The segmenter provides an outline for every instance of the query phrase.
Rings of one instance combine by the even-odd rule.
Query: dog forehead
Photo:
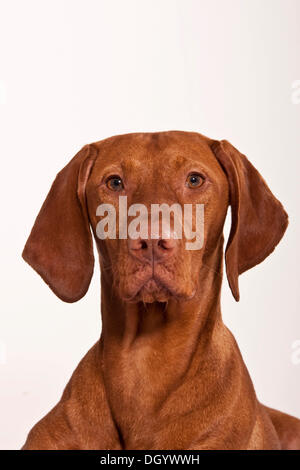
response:
[[[119,165],[123,171],[130,173],[147,173],[151,172],[158,174],[165,172],[178,170],[182,167],[196,163],[217,171],[221,169],[210,147],[211,139],[197,133],[181,131],[166,131],[166,132],[126,134],[112,137],[93,144],[98,150],[98,157],[95,163],[95,172],[100,171],[105,167],[112,165]]]

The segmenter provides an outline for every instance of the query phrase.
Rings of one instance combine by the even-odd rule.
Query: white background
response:
[[[223,299],[223,317],[236,337],[254,382],[259,399],[264,403],[300,417],[300,357],[292,347],[293,342],[300,339],[299,290],[299,188],[300,100],[292,96],[292,85],[300,76],[300,0],[94,0],[25,0],[0,1],[0,81],[1,229],[0,406],[0,449],[19,448],[24,442],[28,431],[58,400],[72,372],[81,358],[101,334],[99,271],[97,269],[87,296],[76,304],[65,304],[56,298],[35,272],[21,258],[21,252],[35,218],[56,174],[84,144],[119,133],[176,129],[198,131],[214,138],[227,138],[247,156],[261,173],[290,215],[290,226],[281,244],[264,263],[240,277],[241,301],[235,304],[224,278]]]

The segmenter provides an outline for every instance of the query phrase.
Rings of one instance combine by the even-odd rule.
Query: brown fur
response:
[[[239,300],[238,275],[259,263],[273,251],[287,227],[287,215],[262,178],[248,160],[226,141],[214,141],[196,133],[177,132],[120,135],[84,147],[58,175],[38,216],[24,250],[24,259],[35,269],[62,300],[72,302],[81,298],[87,291],[93,271],[93,257],[91,228],[95,236],[97,206],[104,202],[116,205],[120,193],[109,190],[104,181],[108,175],[117,174],[123,178],[129,205],[135,203],[205,203],[205,243],[201,251],[184,250],[184,240],[175,240],[162,246],[156,240],[148,240],[146,250],[142,251],[141,244],[124,240],[96,240],[101,268],[101,293],[102,331],[100,339],[81,361],[67,386],[59,403],[29,433],[24,449],[263,449],[300,448],[299,420],[279,412],[265,408],[258,401],[249,375],[234,338],[222,322],[220,306],[220,293],[222,280],[223,226],[228,206],[232,208],[232,226],[226,250],[227,277],[234,297]],[[195,170],[205,176],[205,182],[199,188],[190,189],[185,184],[187,174]]]

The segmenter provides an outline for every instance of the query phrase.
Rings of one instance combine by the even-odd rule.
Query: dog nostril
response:
[[[143,250],[147,249],[148,246],[146,241],[145,240],[141,240],[141,249]]]
[[[174,241],[171,239],[160,239],[158,242],[158,247],[159,247],[164,250],[170,250],[174,245]]]
[[[167,247],[165,243],[165,240],[161,239],[158,241],[158,246],[163,249],[167,249]]]
[[[144,252],[148,251],[149,246],[147,241],[143,239],[131,239],[128,241],[129,249],[130,251],[139,252],[144,251]]]

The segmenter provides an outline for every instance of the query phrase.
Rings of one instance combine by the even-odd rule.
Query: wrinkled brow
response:
[[[193,159],[193,156],[184,156],[180,154],[176,154],[173,158],[169,158],[163,159],[163,165],[159,164],[159,171],[164,172],[169,171],[182,172],[197,171],[205,173],[208,173],[212,171],[208,164],[202,161],[199,161],[199,156],[195,156]]]

